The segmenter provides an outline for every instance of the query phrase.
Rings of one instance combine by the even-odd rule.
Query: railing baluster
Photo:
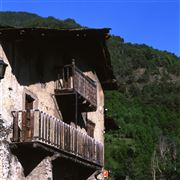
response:
[[[20,137],[19,138],[19,133],[18,120],[18,112],[13,112],[14,117],[13,126],[13,139],[12,137],[13,141],[14,142],[18,142]]]
[[[73,153],[73,154],[91,162],[93,162],[99,165],[103,166],[103,152],[104,154],[103,144],[102,144],[98,142],[94,139],[83,133],[77,129],[67,124],[62,121],[57,119],[54,117],[50,116],[45,113],[41,112],[38,110],[31,110],[31,111],[28,115],[26,111],[23,112],[19,111],[14,113],[13,136],[13,141],[17,142],[19,139],[19,133],[21,137],[19,142],[24,142],[34,140],[39,140],[46,144],[50,145],[48,146],[53,146],[68,153]],[[22,123],[22,131],[19,131],[19,125],[21,121]],[[29,129],[27,128],[28,124],[26,123],[28,123],[27,119],[29,120],[30,117],[30,125]]]
[[[16,117],[17,115],[17,121],[18,131],[19,141],[21,141],[22,137],[22,111],[18,111]]]
[[[54,142],[53,133],[55,130],[53,126],[53,121],[54,123],[53,118],[54,117],[50,116],[49,121],[49,143],[52,145],[54,145]]]
[[[26,132],[26,112],[24,111],[22,111],[22,130],[21,137],[21,141],[25,141],[26,140],[25,136]]]
[[[83,137],[84,141],[84,153],[83,151],[84,155],[84,158],[87,159],[87,140],[86,142],[87,139],[85,134],[83,135],[84,139]]]
[[[58,132],[57,131],[57,125],[56,118],[53,117],[52,121],[53,119],[53,124],[52,135],[52,139],[54,146],[58,147],[57,140],[57,136]]]
[[[70,132],[70,152],[72,152],[72,130],[71,126],[69,126]]]
[[[48,130],[49,132],[48,123],[48,117],[49,119],[48,114],[46,114],[46,133],[45,140],[47,144],[48,142]]]
[[[81,134],[82,133],[78,132],[78,141],[77,139],[78,143],[78,154],[81,155]]]
[[[42,141],[43,137],[43,112],[40,112],[40,138]]]
[[[55,117],[55,124],[56,130],[56,134],[54,134],[55,138],[54,136],[55,140],[55,142],[57,147],[60,148],[60,142],[59,144],[60,140],[59,141],[60,137],[60,133],[59,128],[60,130],[59,119],[58,121]]]
[[[82,156],[82,136],[80,132],[79,133],[79,140],[78,141],[80,142],[79,146],[80,144],[79,151],[79,155]]]
[[[48,114],[47,123],[47,131],[48,129],[47,134],[47,142],[50,143],[50,116]]]
[[[75,66],[69,65],[68,65],[63,68],[62,77],[58,74],[58,79],[56,80],[55,87],[56,92],[61,92],[59,91],[69,89],[73,89],[76,91],[90,103],[95,107],[97,106],[97,86],[95,82],[90,78],[87,76]],[[71,71],[73,72],[71,77]],[[62,84],[61,82],[62,80]],[[72,85],[73,83],[73,87]]]
[[[78,151],[77,146],[77,129],[76,132],[74,128],[74,136],[75,134],[74,139],[74,152],[76,155]]]
[[[83,152],[84,156],[83,154],[84,159],[88,158],[85,156],[87,155],[86,152],[87,154],[86,147],[87,149],[86,142],[86,135],[83,134],[83,142],[84,140],[83,144],[83,148],[84,148]]]
[[[34,113],[34,127],[33,138],[34,140],[39,139],[39,110],[35,110]]]
[[[68,130],[68,150],[69,152],[71,148],[70,147],[70,125],[67,126]]]
[[[52,121],[52,144],[55,146],[57,146],[57,127],[56,120],[53,116]]]
[[[31,141],[33,139],[34,133],[34,110],[30,110],[30,123],[29,132],[28,139]]]
[[[60,121],[56,120],[57,131],[56,138],[58,148],[61,148],[60,144],[61,140],[61,136],[60,127]]]
[[[77,151],[77,155],[79,155],[79,142],[80,144],[79,139],[79,133],[80,132],[76,131],[77,135],[76,142],[76,146],[77,150],[76,148]]]
[[[61,134],[61,147],[64,151],[65,148],[64,137],[65,136],[64,131],[64,122],[62,122],[61,125],[61,130],[60,128]]]
[[[48,115],[46,113],[45,122],[45,141],[47,144],[47,134],[48,130],[47,125],[48,120],[47,119]]]
[[[46,141],[46,114],[44,112],[43,121],[43,141]]]
[[[83,155],[83,139],[84,141],[83,137],[84,137],[81,132],[81,140],[80,138],[81,144],[81,153],[80,154],[82,158]]]

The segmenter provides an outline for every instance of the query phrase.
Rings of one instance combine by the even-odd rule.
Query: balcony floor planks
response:
[[[75,94],[76,93],[74,89],[70,88],[67,88],[63,89],[55,89],[55,95],[64,95]]]

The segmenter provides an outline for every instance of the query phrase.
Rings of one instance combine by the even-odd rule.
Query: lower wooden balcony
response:
[[[20,144],[37,143],[45,146],[51,149],[55,150],[55,152],[64,155],[68,156],[72,159],[75,159],[84,163],[99,167],[103,167],[103,145],[99,142],[87,135],[81,132],[75,128],[52,116],[48,115],[48,114],[38,110],[31,110],[29,111],[19,111],[13,112],[14,119],[13,126],[13,131],[12,144]]]

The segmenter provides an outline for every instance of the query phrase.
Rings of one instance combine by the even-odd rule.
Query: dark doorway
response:
[[[26,94],[25,97],[25,110],[30,110],[34,108],[33,104],[35,100],[35,99],[30,96],[31,95]]]

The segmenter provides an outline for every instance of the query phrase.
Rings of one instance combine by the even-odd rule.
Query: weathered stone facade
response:
[[[25,165],[36,163],[36,167],[31,167],[32,171],[27,173],[27,170],[20,163],[22,157],[19,159],[11,152],[9,144],[12,140],[13,133],[12,129],[14,117],[13,112],[26,110],[27,102],[27,98],[31,98],[33,103],[31,109],[37,109],[46,113],[54,118],[57,118],[64,122],[61,108],[60,110],[59,102],[62,106],[64,102],[60,102],[56,99],[55,92],[55,82],[57,79],[57,70],[70,63],[75,59],[79,68],[84,74],[95,82],[96,82],[97,94],[97,109],[95,110],[86,112],[86,118],[94,124],[93,135],[92,139],[104,145],[104,94],[101,80],[108,82],[108,71],[106,75],[106,64],[99,66],[97,62],[98,58],[101,59],[102,64],[106,58],[107,54],[104,49],[105,36],[108,30],[102,30],[95,35],[99,38],[99,45],[91,36],[95,31],[90,32],[85,30],[81,35],[76,30],[71,34],[61,37],[58,35],[65,32],[65,30],[54,36],[49,30],[50,37],[46,37],[44,33],[38,34],[39,30],[34,34],[35,30],[29,30],[33,32],[27,36],[22,37],[26,30],[20,30],[14,31],[19,35],[7,40],[0,37],[0,58],[8,65],[6,71],[4,78],[0,82],[0,168],[0,179],[5,180],[37,180],[67,179],[69,180],[73,179],[82,180],[86,177],[86,180],[94,171],[96,176],[92,175],[90,179],[103,179],[102,175],[99,175],[99,170],[97,171],[91,167],[85,167],[77,157],[72,157],[67,160],[61,157],[59,161],[57,159],[61,156],[53,157],[54,150],[41,157],[35,163],[34,158],[38,158],[38,155],[32,153],[26,155],[32,156],[33,163],[27,161]],[[75,127],[86,137],[88,132],[85,125],[76,124],[74,120],[75,116],[71,119],[69,125]],[[18,117],[18,128],[22,131],[23,124],[22,119]],[[41,153],[36,147],[31,146],[37,150],[35,152]],[[62,177],[59,177],[59,175],[62,169]],[[67,113],[73,113],[69,110],[67,109]],[[102,71],[99,75],[96,71]],[[90,37],[86,38],[89,32]],[[6,33],[11,33],[8,29]],[[4,35],[4,30],[0,35]],[[16,145],[14,149],[18,151]],[[74,163],[70,163],[72,159]],[[27,37],[32,36],[32,39]],[[102,167],[104,165],[101,165],[100,172]],[[96,156],[103,156],[102,154]],[[91,61],[95,58],[94,62]],[[45,152],[47,150],[45,146]],[[51,147],[53,150],[53,145]]]
[[[51,180],[53,179],[52,170],[51,158],[49,157],[46,158],[38,164],[36,168],[26,177],[25,177],[23,168],[21,164],[15,155],[12,154],[10,150],[9,143],[7,139],[7,137],[12,130],[12,127],[8,126],[7,123],[0,119],[0,164],[0,179],[3,180],[42,180]]]
[[[43,84],[41,83],[32,84],[28,86],[23,86],[18,83],[17,79],[13,73],[12,72],[12,68],[5,53],[2,48],[2,46],[0,46],[0,56],[8,66],[6,70],[6,74],[3,80],[1,80],[0,87],[0,91],[1,97],[0,101],[1,105],[0,111],[1,117],[9,122],[7,123],[12,123],[13,119],[11,112],[13,111],[20,110],[24,110],[25,108],[25,94],[27,94],[31,96],[35,99],[34,104],[34,108],[37,109],[41,110],[49,114],[61,119],[61,113],[60,113],[56,103],[56,100],[53,95],[54,93],[54,81],[47,82]],[[103,143],[104,123],[104,95],[103,90],[97,76],[91,72],[85,72],[85,74],[92,78],[92,79],[96,81],[97,85],[97,109],[95,112],[91,112],[87,113],[88,119],[97,125],[95,127],[94,138]],[[87,132],[83,129],[81,130],[85,133]]]

